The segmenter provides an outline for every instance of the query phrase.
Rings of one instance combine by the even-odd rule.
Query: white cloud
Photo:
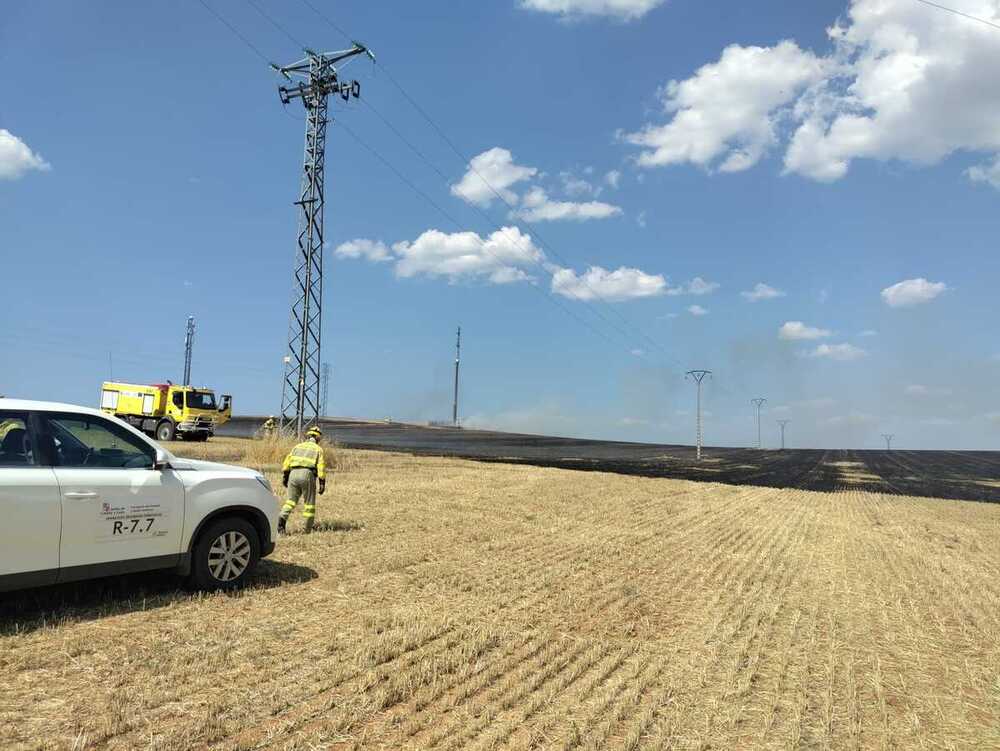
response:
[[[49,171],[51,167],[40,155],[34,152],[20,139],[7,130],[0,128],[0,180],[16,180],[30,170]]]
[[[779,328],[778,335],[780,339],[792,341],[805,340],[812,340],[829,337],[833,334],[830,330],[807,326],[807,325],[800,321],[788,321]]]
[[[666,290],[666,294],[673,296],[686,295],[684,294],[699,296],[709,294],[719,289],[721,285],[715,282],[710,282],[700,277],[696,277],[687,283]]]
[[[662,295],[668,285],[663,275],[650,275],[638,269],[621,267],[614,271],[609,271],[599,266],[591,266],[584,274],[579,276],[571,269],[559,268],[553,274],[551,287],[553,292],[572,299],[583,300],[591,300],[599,297],[608,301],[620,301]]]
[[[696,277],[687,284],[687,293],[699,296],[711,293],[718,289],[721,285],[715,282],[708,282],[700,277]]]
[[[800,49],[793,41],[783,41],[773,48],[732,46],[726,48],[717,62],[704,65],[692,77],[682,81],[671,80],[660,93],[664,110],[672,118],[665,124],[648,124],[640,131],[623,135],[624,141],[643,148],[637,159],[639,166],[650,167],[689,163],[726,172],[742,171],[756,164],[777,141],[778,125],[788,107],[805,87],[822,79],[827,66],[811,52]]]
[[[967,169],[965,173],[969,179],[975,182],[983,182],[988,184],[995,188],[1000,189],[1000,157],[996,157],[991,163],[976,165]]]
[[[622,174],[619,170],[610,170],[604,175],[604,180],[611,188],[616,189],[619,187]]]
[[[896,159],[924,165],[935,163],[957,150],[996,152],[1000,147],[1000,91],[984,84],[984,72],[1000,64],[995,29],[909,0],[852,0],[846,25],[835,25],[828,31],[839,67],[818,91],[800,101],[799,113],[803,121],[792,139],[785,161],[786,169],[820,180],[836,180],[846,174],[852,161],[861,158],[884,160]],[[956,2],[959,9],[988,18],[998,15],[997,0],[967,0]],[[970,177],[987,177],[987,173],[971,172]]]
[[[634,20],[640,18],[653,9],[663,4],[666,0],[520,0],[520,6],[526,9],[560,15],[567,18],[587,16],[598,16],[611,17],[623,20]]]
[[[443,276],[455,281],[464,278],[485,278],[492,283],[501,284],[532,279],[522,268],[544,261],[544,254],[533,243],[530,237],[515,227],[505,227],[484,238],[473,232],[446,233],[433,229],[425,231],[413,242],[398,242],[391,247],[397,259],[395,270],[398,277],[431,276]]]
[[[841,361],[850,361],[859,359],[867,355],[866,351],[846,342],[841,344],[823,344],[819,345],[808,353],[808,356],[816,358],[826,358]]]
[[[878,335],[878,331],[871,329],[867,329],[860,332],[859,335],[861,337],[874,337]]]
[[[459,182],[451,186],[451,193],[469,203],[483,207],[489,206],[499,193],[510,205],[517,202],[517,196],[509,187],[537,175],[537,169],[515,164],[510,150],[499,147],[494,147],[472,158],[467,171]]]
[[[571,196],[593,195],[600,190],[595,189],[594,185],[586,179],[580,178],[570,172],[563,171],[559,176],[562,183],[564,191]]]
[[[644,148],[638,164],[651,167],[688,162],[729,172],[753,166],[776,142],[785,141],[784,170],[823,182],[843,178],[854,159],[898,160],[917,165],[932,165],[960,150],[986,155],[984,162],[967,170],[969,179],[1000,188],[1000,88],[990,85],[988,72],[1000,67],[1000,49],[995,28],[909,0],[850,0],[847,15],[828,29],[829,47],[818,56],[787,40],[770,47],[728,46],[717,61],[705,65],[686,80],[667,84],[664,97],[669,123],[648,125],[625,139]],[[970,15],[1000,21],[1000,0],[954,0],[953,6]]]
[[[553,201],[542,188],[534,187],[523,197],[521,209],[516,214],[525,220],[531,222],[565,220],[584,221],[594,219],[604,219],[622,214],[621,208],[610,204],[598,201],[577,202],[561,201]]]
[[[749,302],[754,303],[763,300],[772,299],[785,296],[786,293],[764,283],[757,283],[752,290],[747,291],[743,291],[739,294]]]
[[[710,312],[705,308],[697,304],[693,304],[686,309],[692,315],[698,317],[705,316]]]
[[[636,217],[636,222],[640,228],[644,228],[647,226],[646,213],[644,210],[638,213]]]
[[[645,355],[645,351],[642,349],[637,348],[635,349],[630,350],[630,353],[634,356],[638,357],[642,357]]]
[[[337,257],[355,259],[362,258],[374,262],[392,261],[392,255],[383,242],[359,238],[341,244],[335,248],[334,252]]]
[[[906,395],[914,397],[939,397],[952,395],[952,389],[945,387],[930,387],[919,384],[911,384],[905,387],[904,391]]]
[[[947,285],[942,282],[930,282],[922,277],[903,281],[881,290],[881,295],[885,303],[891,307],[907,307],[929,302],[947,290]]]

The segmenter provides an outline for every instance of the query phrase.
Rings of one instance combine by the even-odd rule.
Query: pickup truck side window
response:
[[[118,468],[129,469],[154,467],[155,450],[121,426],[97,417],[82,415],[51,414],[46,417],[47,432],[53,439],[55,446],[55,465],[62,467],[95,468]]]
[[[34,455],[27,426],[27,414],[0,410],[0,467],[18,467],[31,466],[35,464]]]

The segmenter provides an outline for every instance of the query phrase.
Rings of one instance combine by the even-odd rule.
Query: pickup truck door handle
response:
[[[89,500],[98,498],[98,493],[92,492],[69,491],[64,493],[64,498],[71,500]]]

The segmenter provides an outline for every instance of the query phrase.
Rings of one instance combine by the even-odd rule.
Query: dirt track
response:
[[[670,478],[780,488],[797,488],[830,492],[853,489],[899,495],[993,502],[1000,502],[1000,452],[811,450],[805,449],[782,451],[707,447],[700,463],[695,461],[694,447],[578,439],[388,423],[372,423],[328,420],[323,423],[326,434],[345,447],[398,451],[418,455],[451,457],[558,468],[605,472],[646,477]],[[223,435],[248,436],[258,429],[264,418],[236,418],[221,431]]]

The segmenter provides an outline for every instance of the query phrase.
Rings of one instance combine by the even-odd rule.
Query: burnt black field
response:
[[[326,437],[348,448],[396,451],[419,455],[439,456],[650,477],[823,491],[861,490],[900,495],[1000,503],[1000,452],[976,451],[892,451],[792,449],[784,451],[713,447],[704,448],[702,462],[696,462],[694,447],[591,440],[392,423],[374,423],[327,420],[322,423]],[[249,437],[262,425],[263,417],[236,417],[220,430],[220,435]]]

